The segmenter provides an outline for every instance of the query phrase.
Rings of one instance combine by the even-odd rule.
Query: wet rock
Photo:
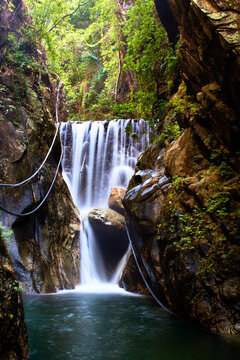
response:
[[[130,181],[129,189],[123,199],[123,203],[125,207],[134,217],[138,227],[141,228],[141,232],[143,237],[147,238],[154,234],[156,225],[158,223],[163,199],[164,199],[164,193],[162,187],[166,186],[169,182],[168,178],[164,175],[162,171],[156,170],[140,170],[136,172]]]
[[[237,278],[230,279],[224,282],[223,285],[222,291],[223,295],[224,298],[230,301],[231,301],[231,299],[235,301],[236,299],[240,300],[240,279],[239,277],[235,277]]]
[[[168,186],[170,181],[166,175],[162,175],[166,170],[159,175],[155,168],[146,170],[149,153],[143,154],[141,160],[144,165],[144,170],[138,168],[130,182],[128,190],[123,200],[126,210],[128,223],[134,222],[139,235],[142,256],[150,277],[153,272],[161,290],[160,299],[164,305],[173,311],[186,317],[190,317],[205,327],[214,331],[223,333],[234,334],[238,332],[239,284],[239,271],[237,267],[239,263],[239,245],[232,246],[229,238],[226,253],[216,261],[210,271],[200,274],[201,264],[209,254],[210,244],[217,234],[212,234],[210,229],[204,230],[204,238],[195,245],[181,249],[181,237],[184,236],[181,226],[180,214],[186,214],[186,219],[190,218],[201,202],[205,204],[212,194],[212,188],[221,181],[218,174],[213,172],[205,175],[204,180],[195,175],[198,171],[208,173],[209,161],[203,161],[197,165],[190,159],[202,151],[190,136],[191,130],[188,134],[184,135],[194,143],[182,141],[181,137],[171,144],[164,160],[167,167],[167,173],[184,180],[180,182],[178,190],[172,191],[172,184],[166,192],[162,191],[163,186]],[[142,291],[141,280],[132,259],[129,259],[123,274],[123,286],[129,291]],[[222,230],[217,218],[210,224],[214,228],[219,227],[219,237],[223,237]],[[230,184],[234,184],[234,195],[236,192],[236,185],[233,180]],[[193,245],[196,236],[193,231]],[[184,178],[183,174],[193,174]],[[132,283],[131,278],[135,279],[135,284]],[[235,241],[237,241],[237,233],[235,233]],[[232,207],[239,207],[238,203]],[[205,221],[209,221],[207,214]],[[239,185],[237,191],[239,195]],[[136,242],[136,246],[140,245]]]
[[[110,209],[114,210],[122,215],[124,215],[124,208],[122,203],[122,199],[126,192],[126,189],[119,187],[114,187],[112,190],[112,191],[108,200],[108,205]]]
[[[123,216],[115,211],[111,209],[97,208],[90,211],[88,218],[91,225],[95,234],[96,240],[99,245],[104,261],[106,268],[107,275],[111,278],[116,267],[119,262],[128,249],[129,244],[127,234],[125,228],[125,221]]]
[[[101,208],[97,208],[92,210],[91,210],[88,215],[89,221],[90,223],[96,231],[100,231],[104,230],[105,232],[111,234],[114,230],[123,232],[125,231],[125,227],[124,218],[122,215],[111,209]]]
[[[78,212],[73,203],[66,185],[59,173],[55,184],[44,206],[34,215],[27,217],[15,217],[2,211],[2,222],[9,227],[13,227],[15,238],[9,250],[12,258],[14,269],[19,280],[23,281],[24,292],[53,292],[58,289],[74,287],[79,281],[79,230],[80,224]],[[0,140],[2,161],[0,165],[0,176],[1,182],[10,183],[17,183],[29,177],[40,165],[47,153],[55,132],[54,119],[51,114],[54,108],[54,104],[44,97],[40,99],[28,91],[30,97],[36,97],[32,105],[32,112],[26,107],[32,102],[23,97],[22,102],[19,106],[20,118],[18,125],[14,124],[16,116],[12,112],[0,125],[4,135]],[[0,195],[1,206],[9,210],[18,213],[30,211],[36,208],[47,192],[54,177],[60,154],[60,143],[58,138],[52,153],[40,174],[33,183],[13,190],[8,188],[4,189]],[[11,97],[12,93],[8,90],[4,95]],[[33,86],[33,82],[29,81],[28,86]],[[38,113],[39,117],[35,118]],[[34,81],[34,77],[30,79]]]
[[[79,282],[79,278],[80,258],[79,260],[80,224],[79,215],[78,211],[71,202],[67,188],[60,175],[47,202],[35,215],[16,219],[12,226],[14,233],[15,239],[11,244],[9,249],[13,260],[13,264],[18,278],[23,284],[24,291],[42,293],[55,292],[57,289],[72,288]],[[58,240],[54,237],[58,234],[59,236]]]
[[[0,355],[1,359],[7,360],[22,359],[27,358],[28,352],[28,346],[27,331],[24,322],[24,313],[20,290],[20,286],[17,280],[3,240],[0,233]]]
[[[21,26],[26,22],[25,5],[21,0],[13,0],[14,12],[10,11],[8,3],[4,1],[0,9],[0,21],[3,26],[0,36],[0,53],[2,61],[0,65],[0,85],[1,89],[0,98],[0,129],[1,133],[0,142],[0,183],[18,183],[32,175],[38,168],[47,154],[56,130],[56,120],[55,116],[57,92],[56,83],[53,75],[47,73],[44,51],[40,51],[29,43],[27,54],[40,69],[24,66],[16,69],[16,63],[10,61],[4,62],[5,53],[9,52],[14,53],[14,45],[7,40],[8,32],[14,33],[17,38],[23,36]],[[2,224],[14,229],[14,237],[9,249],[13,265],[17,278],[23,282],[23,289],[27,292],[54,292],[58,289],[73,288],[79,281],[80,256],[79,251],[79,230],[80,226],[79,215],[61,175],[59,171],[56,182],[43,207],[37,212],[31,216],[25,217],[9,215],[2,210],[1,217]],[[1,188],[0,197],[0,204],[5,208],[16,213],[20,213],[30,211],[37,207],[48,191],[53,180],[61,152],[60,136],[57,136],[56,142],[46,163],[38,175],[33,180],[31,184],[16,188]],[[62,108],[64,101],[61,87],[60,92],[58,111],[60,121],[65,117]]]
[[[128,265],[125,267],[119,283],[119,286],[131,292],[140,294],[145,295],[149,295],[149,292],[137,268],[133,255],[131,254],[127,262]]]
[[[240,90],[240,64],[239,60],[240,48],[239,25],[240,20],[239,7],[239,2],[235,0],[224,1],[218,0],[205,1],[203,0],[168,0],[173,16],[179,25],[180,39],[180,47],[179,60],[183,77],[185,80],[189,90],[194,96],[198,93],[205,91],[204,97],[208,97],[208,105],[203,104],[209,117],[208,124],[214,128],[215,134],[222,143],[224,137],[224,143],[231,147],[237,146],[239,137],[239,107],[238,102]],[[216,91],[217,87],[221,90],[213,93],[213,84]],[[206,85],[208,89],[208,95],[206,93]]]
[[[160,288],[160,299],[164,305],[173,311],[186,317],[190,317],[205,327],[214,331],[223,333],[234,334],[238,332],[239,286],[239,271],[237,267],[239,263],[239,246],[231,244],[232,238],[227,240],[225,254],[220,258],[213,260],[213,265],[210,272],[206,267],[203,273],[200,273],[201,265],[209,255],[209,250],[216,235],[207,227],[204,231],[204,238],[195,240],[196,234],[193,230],[192,238],[193,242],[190,247],[182,247],[184,235],[181,225],[181,217],[184,213],[188,220],[201,204],[208,204],[209,199],[214,193],[212,189],[222,181],[217,172],[208,172],[209,163],[201,154],[201,162],[195,163],[192,158],[202,153],[193,135],[192,129],[187,129],[179,139],[172,143],[166,153],[164,161],[166,168],[159,176],[158,171],[154,167],[147,169],[149,153],[143,154],[141,158],[144,168],[138,167],[130,182],[128,190],[123,200],[126,210],[128,223],[134,222],[139,235],[139,239],[135,246],[140,242],[142,256],[150,279],[153,272]],[[125,289],[133,291],[142,291],[139,277],[134,272],[135,267],[130,259],[123,273]],[[204,208],[200,216],[215,229],[217,228],[219,238],[224,237],[222,230],[222,223],[217,218],[210,221],[209,214],[204,214]],[[231,201],[233,209],[239,207],[238,199],[235,203],[235,197],[239,192],[239,186],[235,183],[237,179],[227,180],[225,184],[231,184],[234,196]],[[177,177],[180,182],[176,185],[169,186],[170,181],[165,174]],[[238,235],[235,231],[234,236],[235,242],[238,242]],[[236,221],[234,212],[231,220]],[[196,227],[195,223],[188,228],[189,229]],[[131,277],[135,279],[135,285],[131,281]],[[164,186],[167,186],[167,191],[163,191]],[[198,176],[199,172],[205,176]],[[183,140],[185,135],[188,141]]]

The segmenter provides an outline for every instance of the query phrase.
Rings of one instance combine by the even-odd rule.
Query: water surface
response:
[[[108,360],[112,359],[127,360],[231,360],[239,358],[240,352],[240,341],[231,338],[219,336],[200,329],[191,323],[179,319],[161,309],[151,298],[126,295],[120,293],[92,294],[73,292],[67,292],[62,294],[33,296],[25,295],[24,299],[25,314],[30,344],[30,360],[101,360]]]

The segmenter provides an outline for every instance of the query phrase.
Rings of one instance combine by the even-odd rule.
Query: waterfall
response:
[[[103,259],[90,224],[87,215],[92,208],[104,207],[107,208],[108,199],[112,189],[115,186],[120,186],[126,188],[130,179],[134,172],[134,168],[139,154],[145,150],[149,140],[148,135],[147,126],[144,120],[110,120],[112,121],[78,122],[68,122],[61,125],[61,138],[63,149],[63,154],[62,167],[64,179],[71,193],[73,200],[80,211],[81,217],[80,244],[81,242],[81,267],[80,271],[81,277],[81,285],[96,285],[108,282],[104,269]],[[109,282],[117,283],[124,265],[124,259],[122,259],[116,269],[115,273]],[[126,128],[131,129],[133,136],[126,133]]]

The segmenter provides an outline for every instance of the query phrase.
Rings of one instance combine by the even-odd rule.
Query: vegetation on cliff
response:
[[[39,38],[34,38],[31,33],[31,19],[27,16],[25,4],[20,0],[15,0],[11,2],[1,0],[0,19],[2,30],[0,36],[0,128],[1,133],[0,144],[0,182],[14,184],[26,179],[38,169],[49,150],[56,132],[56,105],[60,122],[64,118],[62,108],[63,98],[61,90],[57,91],[59,80],[57,76],[49,72],[46,62],[46,56],[43,48],[37,43]],[[73,204],[66,186],[60,174],[58,174],[55,184],[43,207],[37,212],[29,216],[13,216],[4,211],[1,215],[1,223],[5,226],[13,229],[13,239],[9,250],[16,275],[23,283],[23,291],[42,292],[54,292],[59,288],[74,287],[79,278],[79,262],[78,241],[79,219],[77,210]],[[28,212],[35,209],[42,201],[49,190],[55,175],[61,152],[59,134],[46,162],[32,182],[16,188],[1,188],[0,197],[0,206],[12,212],[19,214]],[[57,103],[57,92],[60,97]]]
[[[186,317],[190,317],[205,327],[214,331],[230,334],[238,334],[240,329],[239,306],[240,263],[239,232],[240,197],[239,176],[240,161],[239,154],[239,106],[237,100],[240,92],[239,63],[239,5],[234,1],[229,1],[227,10],[223,1],[202,2],[198,1],[174,1],[170,2],[172,13],[179,25],[180,35],[179,61],[182,81],[177,91],[166,106],[164,116],[156,129],[157,135],[152,146],[144,153],[137,163],[136,172],[130,183],[124,202],[125,206],[143,241],[141,251],[148,266],[142,270],[148,273],[150,278],[156,278],[160,290],[158,295],[162,302],[172,310]],[[133,285],[126,270],[123,281],[133,289],[141,285]],[[131,259],[129,265],[129,274],[134,275]]]
[[[148,119],[157,118],[162,111],[163,102],[171,86],[176,59],[172,49],[168,44],[166,32],[160,23],[156,13],[153,0],[141,1],[140,0],[123,2],[119,1],[91,0],[82,3],[77,0],[64,2],[57,0],[52,1],[46,0],[42,1],[26,0],[29,8],[28,13],[33,22],[27,24],[24,30],[25,42],[42,41],[46,49],[48,57],[48,64],[51,70],[59,75],[65,83],[70,119],[75,120],[114,118],[143,118]]]

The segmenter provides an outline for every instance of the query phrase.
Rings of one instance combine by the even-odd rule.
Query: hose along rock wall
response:
[[[0,17],[2,27],[0,39],[0,130],[1,134],[0,141],[0,183],[18,183],[32,175],[39,167],[48,152],[56,132],[56,120],[64,121],[63,100],[63,93],[57,77],[48,74],[44,50],[31,45],[21,27],[27,20],[24,4],[21,0],[14,0],[14,10],[10,11],[8,3],[1,0]],[[28,216],[13,216],[1,210],[1,223],[6,228],[12,228],[13,232],[9,240],[8,250],[11,256],[13,266],[18,280],[22,282],[24,292],[54,292],[58,289],[73,288],[75,284],[79,282],[79,215],[60,173],[59,172],[52,190],[42,207],[36,212]],[[31,182],[16,188],[0,188],[0,203],[3,208],[15,213],[23,213],[30,212],[38,206],[48,191],[53,180],[61,154],[61,146],[59,133],[52,150],[44,166]],[[16,56],[21,51],[21,58]]]
[[[240,330],[240,271],[239,217],[240,209],[239,164],[239,137],[240,55],[239,51],[240,41],[239,34],[240,10],[238,1],[167,0],[168,16],[172,16],[177,23],[180,37],[180,47],[178,53],[181,77],[181,83],[167,107],[164,119],[160,119],[159,131],[152,146],[139,158],[136,168],[123,201],[128,215],[129,234],[134,226],[138,234],[139,242],[135,244],[135,248],[140,248],[141,262],[145,264],[143,272],[147,273],[151,283],[151,272],[158,283],[160,300],[170,310],[186,318],[190,318],[210,330],[226,334],[238,334]],[[121,284],[128,290],[137,291],[142,285],[130,281],[138,271],[131,256],[122,276]],[[171,140],[165,135],[178,125],[180,129],[180,135]],[[163,19],[162,7],[164,2],[156,1],[157,9]]]

